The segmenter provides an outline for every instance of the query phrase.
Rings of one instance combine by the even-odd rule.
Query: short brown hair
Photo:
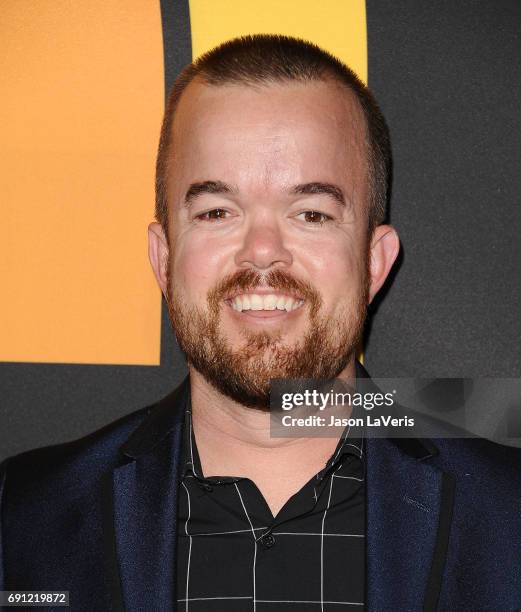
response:
[[[168,240],[168,221],[167,176],[173,118],[182,93],[193,79],[197,76],[209,85],[237,84],[254,85],[268,83],[282,83],[292,81],[323,81],[330,78],[343,84],[355,94],[366,119],[366,138],[368,151],[370,191],[369,214],[369,231],[385,220],[391,169],[391,155],[389,133],[385,120],[371,92],[352,70],[334,56],[310,42],[287,36],[261,34],[241,37],[228,41],[209,51],[184,68],[174,83],[169,95],[161,131],[156,167],[156,219],[161,224]]]

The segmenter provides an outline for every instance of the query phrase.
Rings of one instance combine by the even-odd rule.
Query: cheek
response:
[[[319,292],[323,299],[323,309],[330,312],[330,316],[345,316],[346,308],[352,309],[354,303],[358,303],[358,299],[363,287],[363,281],[365,277],[365,267],[363,246],[362,242],[355,241],[351,237],[343,236],[341,240],[329,240],[320,245],[315,245],[312,251],[308,249],[302,255],[307,261],[306,269],[311,283]]]
[[[185,241],[181,240],[177,241],[173,255],[172,270],[172,283],[184,294],[196,300],[205,300],[209,291],[220,277],[223,267],[222,259],[217,251],[213,249],[209,250],[208,245],[195,240]]]
[[[312,281],[316,283],[318,287],[330,287],[336,289],[357,284],[357,279],[363,270],[361,252],[361,247],[349,239],[324,241],[321,245],[316,244],[312,250],[304,249],[302,253],[308,263],[307,267],[312,277]]]

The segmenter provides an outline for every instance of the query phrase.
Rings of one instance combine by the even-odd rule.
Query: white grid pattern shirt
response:
[[[185,417],[184,456],[181,482],[179,486],[177,572],[178,610],[190,612],[298,612],[364,610],[365,574],[365,482],[364,438],[351,436],[345,429],[334,452],[324,468],[291,497],[274,518],[260,491],[250,479],[238,477],[203,477],[192,426],[190,406],[188,402]]]

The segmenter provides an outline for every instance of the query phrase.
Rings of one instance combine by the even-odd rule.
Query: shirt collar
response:
[[[182,479],[188,475],[192,475],[201,482],[216,484],[229,483],[236,482],[241,479],[237,477],[219,476],[206,477],[203,475],[192,423],[191,401],[187,401],[185,410],[183,444],[183,456],[181,476]]]

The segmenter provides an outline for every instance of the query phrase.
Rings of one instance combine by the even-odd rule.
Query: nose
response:
[[[244,237],[241,247],[237,252],[235,256],[235,264],[241,268],[253,267],[261,270],[265,270],[275,267],[286,267],[291,265],[292,261],[292,255],[285,245],[280,227],[275,219],[261,221],[257,219],[256,221],[251,223]]]

